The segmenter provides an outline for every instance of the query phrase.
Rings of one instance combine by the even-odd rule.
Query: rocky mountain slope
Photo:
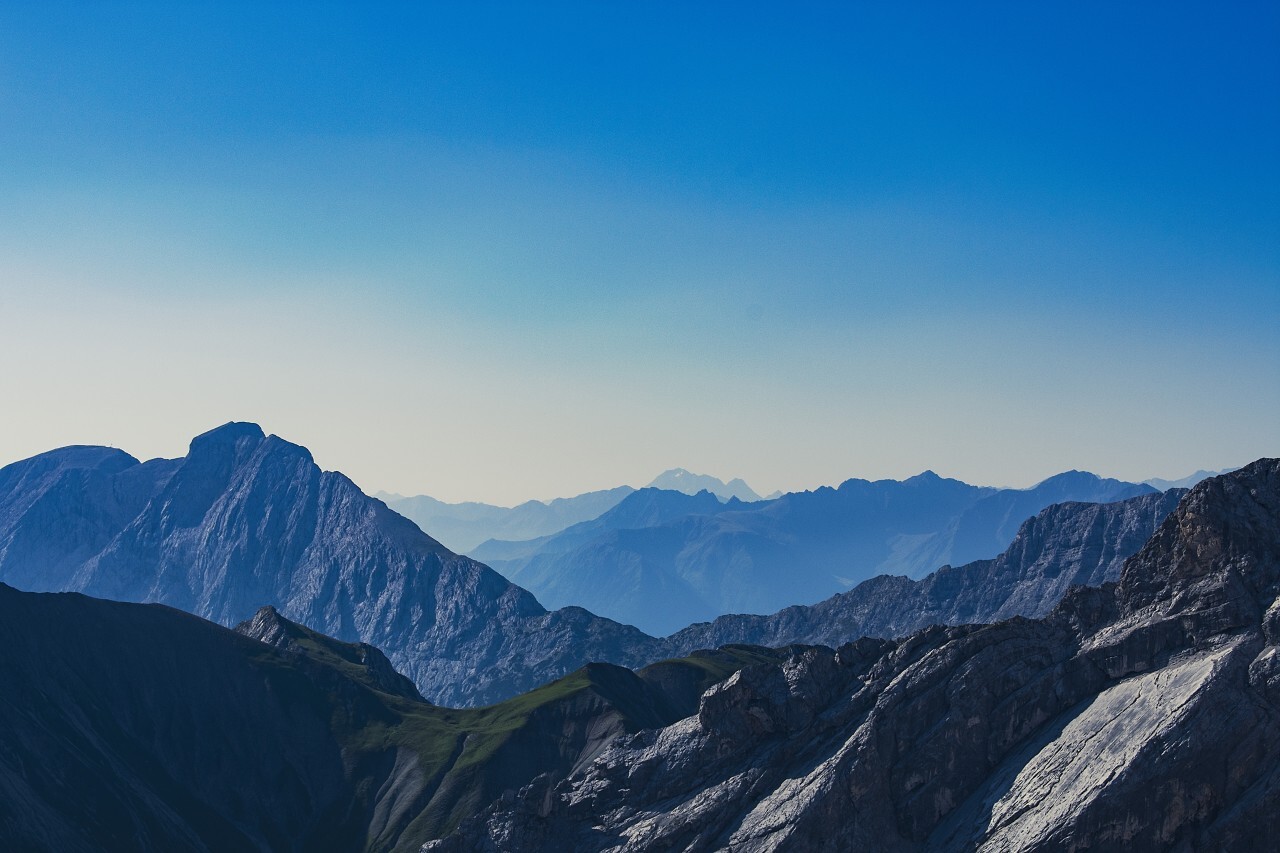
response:
[[[1119,583],[1076,589],[1042,620],[1017,618],[992,625],[927,629],[901,641],[863,640],[838,648],[801,650],[783,663],[746,668],[703,694],[698,714],[662,729],[619,739],[567,780],[539,779],[424,849],[438,851],[505,850],[1028,850],[1033,849],[1268,850],[1280,829],[1280,460],[1261,460],[1235,473],[1204,481],[1187,495],[1145,546],[1125,563]]]
[[[304,628],[266,607],[234,632],[168,607],[110,602],[73,594],[24,593],[0,584],[0,761],[0,845],[9,850],[97,851],[102,850],[416,850],[504,792],[522,786],[541,773],[563,776],[592,757],[615,736],[672,723],[695,712],[702,691],[742,667],[784,659],[786,652],[738,647],[657,664],[636,672],[597,663],[512,700],[482,709],[454,710],[432,706],[372,646],[343,643]]]
[[[85,447],[59,449],[0,469],[0,581],[31,591],[76,591],[117,600],[162,602],[229,626],[248,618],[263,604],[272,604],[289,618],[340,639],[375,644],[433,701],[448,704],[482,704],[513,696],[598,659],[637,666],[662,657],[661,645],[641,632],[574,608],[549,613],[528,593],[474,560],[454,554],[338,473],[321,471],[307,450],[247,424],[229,424],[195,438],[185,458],[141,463],[117,449]]]
[[[615,488],[547,501],[529,501],[510,508],[474,502],[447,503],[425,495],[405,496],[380,492],[374,495],[395,511],[410,519],[455,553],[468,553],[488,539],[527,540],[553,534],[574,524],[596,518],[616,505],[635,490],[627,485]]]
[[[1052,505],[1024,523],[1009,547],[995,560],[982,560],[958,567],[944,567],[918,581],[900,576],[879,576],[813,606],[792,606],[769,616],[731,615],[687,627],[668,638],[669,650],[708,648],[729,643],[750,643],[773,646],[795,643],[838,645],[863,636],[898,638],[935,624],[952,625],[994,622],[1015,616],[1040,617],[1049,612],[1073,585],[1095,586],[1118,579],[1124,560],[1139,550],[1186,492],[1173,490],[1106,504],[1068,503]]]
[[[925,473],[902,482],[849,480],[837,488],[789,494],[768,502],[715,504],[709,494],[701,506],[684,508],[678,500],[667,499],[665,513],[638,514],[634,507],[656,502],[651,489],[632,494],[598,519],[531,542],[486,542],[472,554],[553,606],[577,605],[656,634],[668,634],[693,621],[706,621],[727,613],[769,613],[793,604],[813,604],[878,574],[922,575],[940,566],[993,558],[1009,545],[1022,522],[1052,504],[1067,501],[1110,502],[1157,491],[1149,486],[1109,480],[1073,470],[1024,490],[983,488]]]

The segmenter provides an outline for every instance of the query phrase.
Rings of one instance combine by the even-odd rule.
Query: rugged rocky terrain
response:
[[[1024,523],[1010,545],[999,557],[956,567],[944,567],[918,581],[900,576],[878,576],[816,605],[790,607],[768,616],[732,615],[689,626],[667,639],[670,653],[738,642],[777,646],[793,643],[838,645],[862,636],[898,638],[935,624],[990,623],[1015,616],[1038,617],[1050,612],[1072,585],[1096,586],[1118,579],[1125,559],[1139,550],[1186,492],[1173,490],[1106,504],[1072,502],[1052,505]]]
[[[254,424],[229,424],[195,438],[185,458],[141,463],[121,450],[73,446],[0,468],[0,581],[30,591],[77,591],[114,600],[161,602],[230,626],[269,603],[289,618],[340,639],[375,644],[434,702],[455,705],[483,704],[511,697],[598,659],[638,666],[663,657],[662,645],[635,629],[597,617],[577,607],[548,613],[530,594],[474,560],[454,554],[338,473],[321,471],[305,448],[264,433]]]
[[[833,649],[805,648],[782,664],[746,668],[703,694],[698,714],[663,729],[621,739],[567,780],[538,779],[427,850],[1005,850],[1056,849],[1268,850],[1280,828],[1280,460],[1261,460],[1235,473],[1205,481],[1187,494],[1146,545],[1125,563],[1119,583],[1076,589],[1042,620],[1016,618],[992,625],[926,629],[901,641],[863,640]]]
[[[74,594],[23,593],[0,584],[0,795],[0,846],[7,850],[97,851],[102,850],[414,850],[502,794],[546,773],[561,777],[592,757],[615,736],[671,723],[697,711],[699,694],[743,665],[780,660],[788,653],[740,647],[660,663],[636,672],[598,663],[507,702],[481,709],[454,710],[432,706],[369,645],[342,643],[293,623],[266,607],[234,632],[169,607],[109,602]]]
[[[837,488],[789,494],[768,502],[719,504],[709,493],[699,505],[682,495],[645,489],[634,493],[599,518],[532,542],[485,542],[471,554],[531,591],[547,606],[578,605],[660,636],[727,613],[769,613],[791,605],[816,603],[881,573],[920,577],[940,566],[996,557],[1010,544],[1023,521],[1052,504],[1067,501],[1109,502],[1157,492],[1154,488],[1072,471],[1051,478],[1030,489],[996,489],[976,487],[927,472],[902,482],[849,480]]]

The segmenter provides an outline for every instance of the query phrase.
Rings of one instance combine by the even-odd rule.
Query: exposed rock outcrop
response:
[[[863,641],[836,649],[804,649],[784,663],[746,669],[704,694],[698,715],[663,729],[620,739],[569,780],[552,785],[535,782],[426,850],[992,850],[1063,849],[1266,850],[1280,826],[1280,460],[1261,460],[1236,472],[1206,481],[1187,494],[1146,545],[1125,563],[1119,583],[1075,589],[1042,620],[1016,618],[992,625],[926,629],[900,641]]]

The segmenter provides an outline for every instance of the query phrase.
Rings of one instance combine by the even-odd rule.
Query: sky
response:
[[[507,504],[647,481],[671,466],[746,480],[761,493],[932,471],[978,484],[1025,486],[1072,467],[1129,479],[1172,478],[1280,454],[1280,12],[1276,3],[458,3],[424,4],[23,2],[0,3],[0,465],[68,443],[117,445],[141,458],[182,456],[192,436],[229,420],[248,420],[312,450],[318,462],[374,490]]]

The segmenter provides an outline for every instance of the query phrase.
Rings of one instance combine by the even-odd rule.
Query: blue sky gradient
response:
[[[1280,448],[1280,11],[1275,4],[920,4],[437,4],[417,5],[13,3],[0,7],[0,289],[0,392],[21,416],[0,425],[2,461],[70,442],[115,443],[141,456],[180,454],[189,435],[230,419],[248,419],[304,444],[367,488],[505,502],[645,481],[672,465],[746,479],[762,492],[932,469],[976,482],[1024,485],[1071,466],[1137,479],[1242,463]]]

